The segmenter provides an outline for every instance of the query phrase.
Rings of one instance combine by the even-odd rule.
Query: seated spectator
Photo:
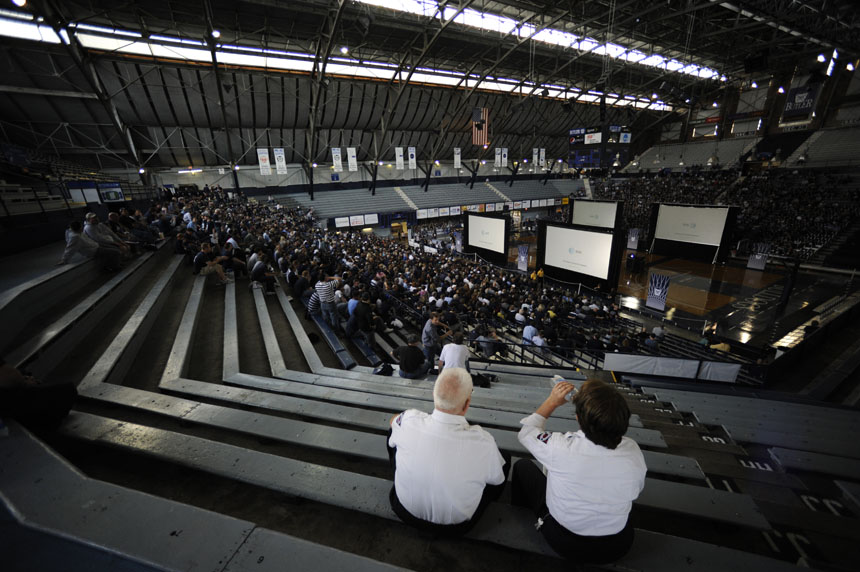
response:
[[[194,258],[194,273],[204,276],[213,273],[217,275],[220,284],[226,284],[234,280],[227,277],[220,263],[222,257],[217,257],[212,253],[211,244],[207,242],[203,242],[200,246],[200,250]]]
[[[32,377],[24,374],[0,358],[0,417],[14,419],[32,431],[38,432],[54,430],[67,415],[74,403],[77,394],[74,383],[70,382],[48,385],[41,383]]]
[[[268,255],[264,254],[259,256],[257,261],[250,274],[251,281],[265,285],[265,290],[267,295],[275,295],[276,274],[268,264]],[[223,259],[227,257],[219,257]]]
[[[76,221],[71,221],[66,232],[66,246],[62,256],[56,265],[62,265],[68,263],[71,257],[76,253],[92,259],[98,260],[102,263],[104,270],[114,271],[120,268],[121,260],[121,255],[119,250],[101,246],[82,232],[82,226],[80,222]]]
[[[226,241],[220,255],[224,258],[223,264],[222,264],[226,271],[232,271],[237,276],[248,274],[247,268],[244,262],[240,259],[237,256],[236,250],[231,242]]]
[[[476,339],[476,341],[483,357],[488,359],[497,353],[506,353],[505,347],[496,333],[494,329],[488,329],[484,326],[480,328],[479,335]]]
[[[104,224],[100,222],[98,217],[95,213],[89,212],[85,218],[85,223],[83,231],[88,237],[97,243],[101,248],[118,249],[123,256],[130,254],[130,247],[124,242]]]
[[[665,331],[661,324],[657,324],[652,330],[652,334],[660,341],[665,337]]]
[[[643,344],[646,349],[653,353],[657,353],[659,350],[659,343],[656,336],[653,333],[648,335]]]
[[[458,331],[453,333],[451,342],[443,346],[440,355],[438,366],[440,373],[443,369],[452,368],[463,368],[469,370],[468,360],[470,355],[468,347],[463,344],[464,339],[464,335],[462,331]]]
[[[431,366],[426,360],[420,342],[420,338],[415,334],[409,334],[406,340],[408,345],[395,348],[392,353],[392,357],[398,361],[399,365],[399,373],[400,377],[408,379],[416,379],[423,378],[427,373]]]
[[[524,328],[522,337],[522,341],[523,345],[528,345],[532,344],[532,338],[538,333],[537,329],[530,320]]]
[[[388,451],[394,473],[394,484],[389,496],[392,508],[402,521],[427,532],[446,535],[458,535],[467,532],[480,518],[487,505],[501,495],[504,487],[509,460],[500,453],[492,436],[480,427],[469,425],[465,418],[470,405],[473,386],[470,374],[461,368],[449,368],[440,374],[434,385],[434,410],[432,414],[410,409],[392,418],[388,442]]]
[[[572,398],[580,431],[563,433],[547,432],[545,426],[547,420],[557,408],[567,405],[567,395],[575,391],[573,384],[566,382],[556,384],[548,397],[533,414],[522,421],[523,426],[518,435],[519,440],[545,469],[546,476],[531,459],[522,459],[515,465],[512,480],[512,503],[532,509],[538,518],[536,526],[552,548],[560,555],[577,563],[606,563],[614,561],[626,554],[634,540],[634,529],[629,517],[633,502],[643,489],[647,469],[642,453],[635,441],[624,436],[628,428],[630,412],[624,397],[608,384],[589,379]]]

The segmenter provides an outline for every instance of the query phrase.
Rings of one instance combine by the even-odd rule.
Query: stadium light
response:
[[[18,7],[24,7],[26,4],[26,0],[12,0],[12,3]]]
[[[826,58],[824,54],[819,54],[817,57],[817,61],[820,63],[824,63],[826,60]]]
[[[849,62],[846,66],[846,69],[849,71],[854,71],[855,67],[854,64]]]
[[[783,94],[785,91],[783,87],[781,86],[777,89],[778,93]]]
[[[240,170],[240,166],[239,165],[235,165],[234,168],[235,171],[239,171]]]
[[[651,99],[655,100],[659,97],[657,93],[652,93],[651,95]]]
[[[383,161],[379,161],[378,164],[379,166],[383,166],[384,162]]]
[[[143,174],[145,173],[145,169],[142,167],[138,170],[139,174]]]
[[[216,39],[218,39],[221,37],[221,33],[219,30],[215,29],[213,29],[211,33],[212,37]]]
[[[713,107],[716,108],[718,107],[718,102],[714,101],[712,104]]]
[[[318,164],[314,162],[313,164],[312,162],[312,168],[316,168],[318,165]]]
[[[340,49],[340,53],[345,55],[348,54],[349,50],[350,49],[346,46],[342,46]]]
[[[754,81],[752,82],[751,83],[751,87],[754,89],[758,88],[758,84]]]

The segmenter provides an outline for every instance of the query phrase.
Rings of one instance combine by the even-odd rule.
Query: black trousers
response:
[[[531,459],[521,459],[513,466],[512,483],[512,504],[526,507],[532,510],[538,518],[544,520],[540,530],[550,546],[561,556],[577,563],[601,564],[612,562],[619,559],[629,551],[634,539],[634,530],[629,517],[624,528],[616,534],[603,536],[583,536],[570,531],[560,524],[550,515],[546,505],[546,477],[538,466]]]
[[[502,469],[506,479],[500,485],[486,485],[478,506],[470,519],[461,523],[448,525],[438,524],[415,517],[403,506],[397,497],[394,485],[390,490],[389,497],[390,504],[394,512],[403,522],[434,536],[459,536],[468,532],[480,519],[487,506],[500,497],[504,489],[511,464],[511,457],[509,453],[502,452],[504,463]],[[396,472],[396,449],[388,445],[392,430],[389,429],[386,442],[392,473]]]
[[[77,396],[75,385],[69,381],[60,384],[13,387],[0,390],[0,417],[6,417],[13,418],[32,431],[39,433],[43,431],[53,431],[69,413]]]

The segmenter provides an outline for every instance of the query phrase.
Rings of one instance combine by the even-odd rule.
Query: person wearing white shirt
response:
[[[470,425],[464,418],[470,404],[473,386],[470,374],[462,368],[447,368],[438,376],[434,388],[434,410],[432,414],[410,409],[392,418],[388,442],[389,457],[394,471],[394,485],[389,496],[392,508],[402,521],[422,530],[436,534],[457,535],[467,532],[479,519],[487,505],[502,494],[511,457],[501,455],[492,436],[478,425]]]
[[[572,398],[581,430],[567,433],[547,432],[544,428],[547,419],[556,408],[565,405],[567,395],[576,389],[568,382],[558,382],[548,397],[535,413],[523,419],[518,439],[546,470],[546,476],[533,461],[524,458],[515,465],[512,477],[512,503],[531,508],[538,517],[538,527],[552,548],[562,556],[578,563],[606,563],[614,561],[626,554],[633,542],[634,530],[628,517],[634,501],[643,489],[647,470],[642,453],[635,441],[623,436],[628,427],[630,411],[622,395],[609,385],[595,380],[588,380]]]
[[[462,331],[458,331],[453,334],[452,342],[443,346],[438,363],[438,367],[440,372],[444,369],[453,368],[463,368],[469,371],[468,361],[470,354],[468,347],[463,344],[464,339],[464,335]]]

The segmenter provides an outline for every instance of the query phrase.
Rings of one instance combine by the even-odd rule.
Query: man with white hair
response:
[[[464,368],[447,368],[438,376],[434,388],[434,412],[430,414],[411,409],[392,417],[388,443],[389,458],[395,472],[394,485],[389,496],[392,508],[401,520],[424,531],[438,534],[457,535],[467,532],[479,519],[487,505],[502,494],[511,457],[501,455],[492,436],[479,426],[469,424],[464,417],[470,405],[473,386],[470,374]]]

